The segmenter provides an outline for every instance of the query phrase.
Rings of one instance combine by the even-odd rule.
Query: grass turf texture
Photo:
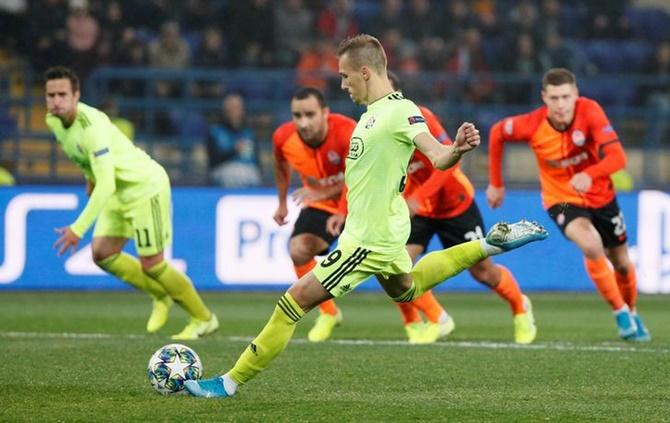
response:
[[[179,331],[186,322],[186,315],[174,307],[168,325],[157,336],[143,333],[150,306],[148,298],[136,293],[27,293],[6,292],[0,293],[0,344],[3,358],[0,391],[0,421],[397,421],[413,420],[436,421],[670,421],[670,334],[667,323],[670,299],[666,296],[641,296],[640,309],[655,339],[649,344],[618,342],[611,312],[595,294],[532,294],[539,333],[537,342],[526,348],[512,344],[512,320],[506,305],[491,294],[441,294],[437,296],[453,316],[458,327],[448,340],[427,347],[406,345],[398,311],[383,294],[351,294],[339,302],[344,314],[344,325],[337,329],[332,342],[310,344],[304,340],[317,312],[312,312],[299,324],[294,342],[263,374],[241,389],[233,399],[205,400],[179,395],[164,397],[154,392],[144,373],[150,356],[160,346],[171,342],[168,335]],[[184,343],[195,349],[203,360],[206,377],[231,366],[248,341],[261,329],[280,295],[276,293],[204,293],[205,300],[219,316],[222,330],[210,338]]]

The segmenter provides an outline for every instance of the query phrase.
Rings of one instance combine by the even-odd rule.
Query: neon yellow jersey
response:
[[[84,234],[95,220],[111,195],[115,195],[122,204],[130,204],[137,200],[157,194],[167,175],[164,169],[143,151],[135,146],[110,120],[104,113],[79,101],[77,108],[77,115],[72,125],[66,129],[59,118],[50,114],[45,117],[49,129],[53,132],[65,154],[83,171],[85,178],[95,184],[95,188],[86,206],[75,222],[71,225],[71,229],[80,237]]]
[[[346,159],[345,180],[348,190],[347,196],[348,210],[344,231],[340,237],[340,242],[351,246],[360,247],[381,253],[398,251],[404,248],[410,232],[410,220],[408,208],[402,196],[407,176],[407,168],[415,147],[413,141],[417,135],[424,132],[429,133],[425,120],[419,109],[412,101],[405,99],[399,91],[388,95],[368,105],[367,111],[362,115],[352,135],[349,153]]]

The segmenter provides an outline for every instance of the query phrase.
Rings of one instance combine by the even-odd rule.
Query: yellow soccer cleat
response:
[[[518,314],[514,316],[514,332],[515,342],[519,344],[530,344],[535,340],[537,332],[532,309],[532,305],[528,297],[524,295],[523,297],[525,308],[525,313]]]
[[[192,317],[191,320],[187,325],[180,333],[176,334],[171,337],[174,340],[195,340],[215,332],[219,327],[219,322],[217,316],[212,312],[212,317],[207,321],[200,320]]]
[[[162,299],[154,298],[153,303],[152,311],[146,326],[147,332],[151,333],[155,333],[163,327],[167,321],[169,313],[169,310],[173,304],[173,300],[169,296],[165,295]]]
[[[411,344],[419,344],[425,329],[425,326],[423,322],[414,322],[404,325],[405,331],[408,338],[408,342]]]
[[[335,316],[328,314],[321,313],[316,320],[314,325],[308,334],[308,340],[311,342],[321,342],[327,340],[331,335],[335,327],[339,326],[342,322],[343,319],[341,311],[339,308]]]
[[[454,331],[455,327],[455,323],[453,319],[448,315],[444,315],[447,317],[440,320],[442,321],[435,323],[427,323],[420,338],[417,344],[430,344],[435,342],[439,339],[445,337]]]

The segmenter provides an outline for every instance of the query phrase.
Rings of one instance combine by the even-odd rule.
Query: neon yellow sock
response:
[[[413,300],[442,282],[477,263],[487,257],[487,255],[479,240],[466,242],[443,250],[432,252],[426,255],[415,265],[411,271],[413,282],[412,287],[399,296],[392,299],[397,302],[408,302]]]
[[[161,284],[144,273],[138,259],[124,252],[121,252],[108,257],[96,263],[99,267],[118,278],[140,290],[149,294],[155,298],[161,299],[167,295],[166,291]]]
[[[193,286],[192,282],[188,276],[178,270],[166,261],[162,261],[144,272],[160,283],[171,298],[176,302],[191,316],[197,319],[205,321],[210,320],[212,315]]]
[[[306,314],[288,292],[282,296],[269,320],[258,336],[247,347],[229,373],[233,380],[239,384],[246,383],[267,367],[273,359],[285,349],[293,335],[297,322]]]

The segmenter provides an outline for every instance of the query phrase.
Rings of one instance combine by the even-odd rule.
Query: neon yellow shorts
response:
[[[313,269],[313,273],[327,291],[335,297],[340,297],[351,291],[371,276],[376,275],[386,278],[390,275],[396,275],[410,272],[412,265],[411,258],[404,247],[395,253],[378,253],[360,247],[356,248],[338,244],[336,248]]]
[[[116,196],[111,197],[99,215],[96,222],[93,237],[113,237],[134,238],[136,250],[139,256],[151,256],[163,251],[166,246],[170,245],[172,237],[171,208],[171,190],[168,182],[161,189],[159,193],[128,205],[121,203]]]

